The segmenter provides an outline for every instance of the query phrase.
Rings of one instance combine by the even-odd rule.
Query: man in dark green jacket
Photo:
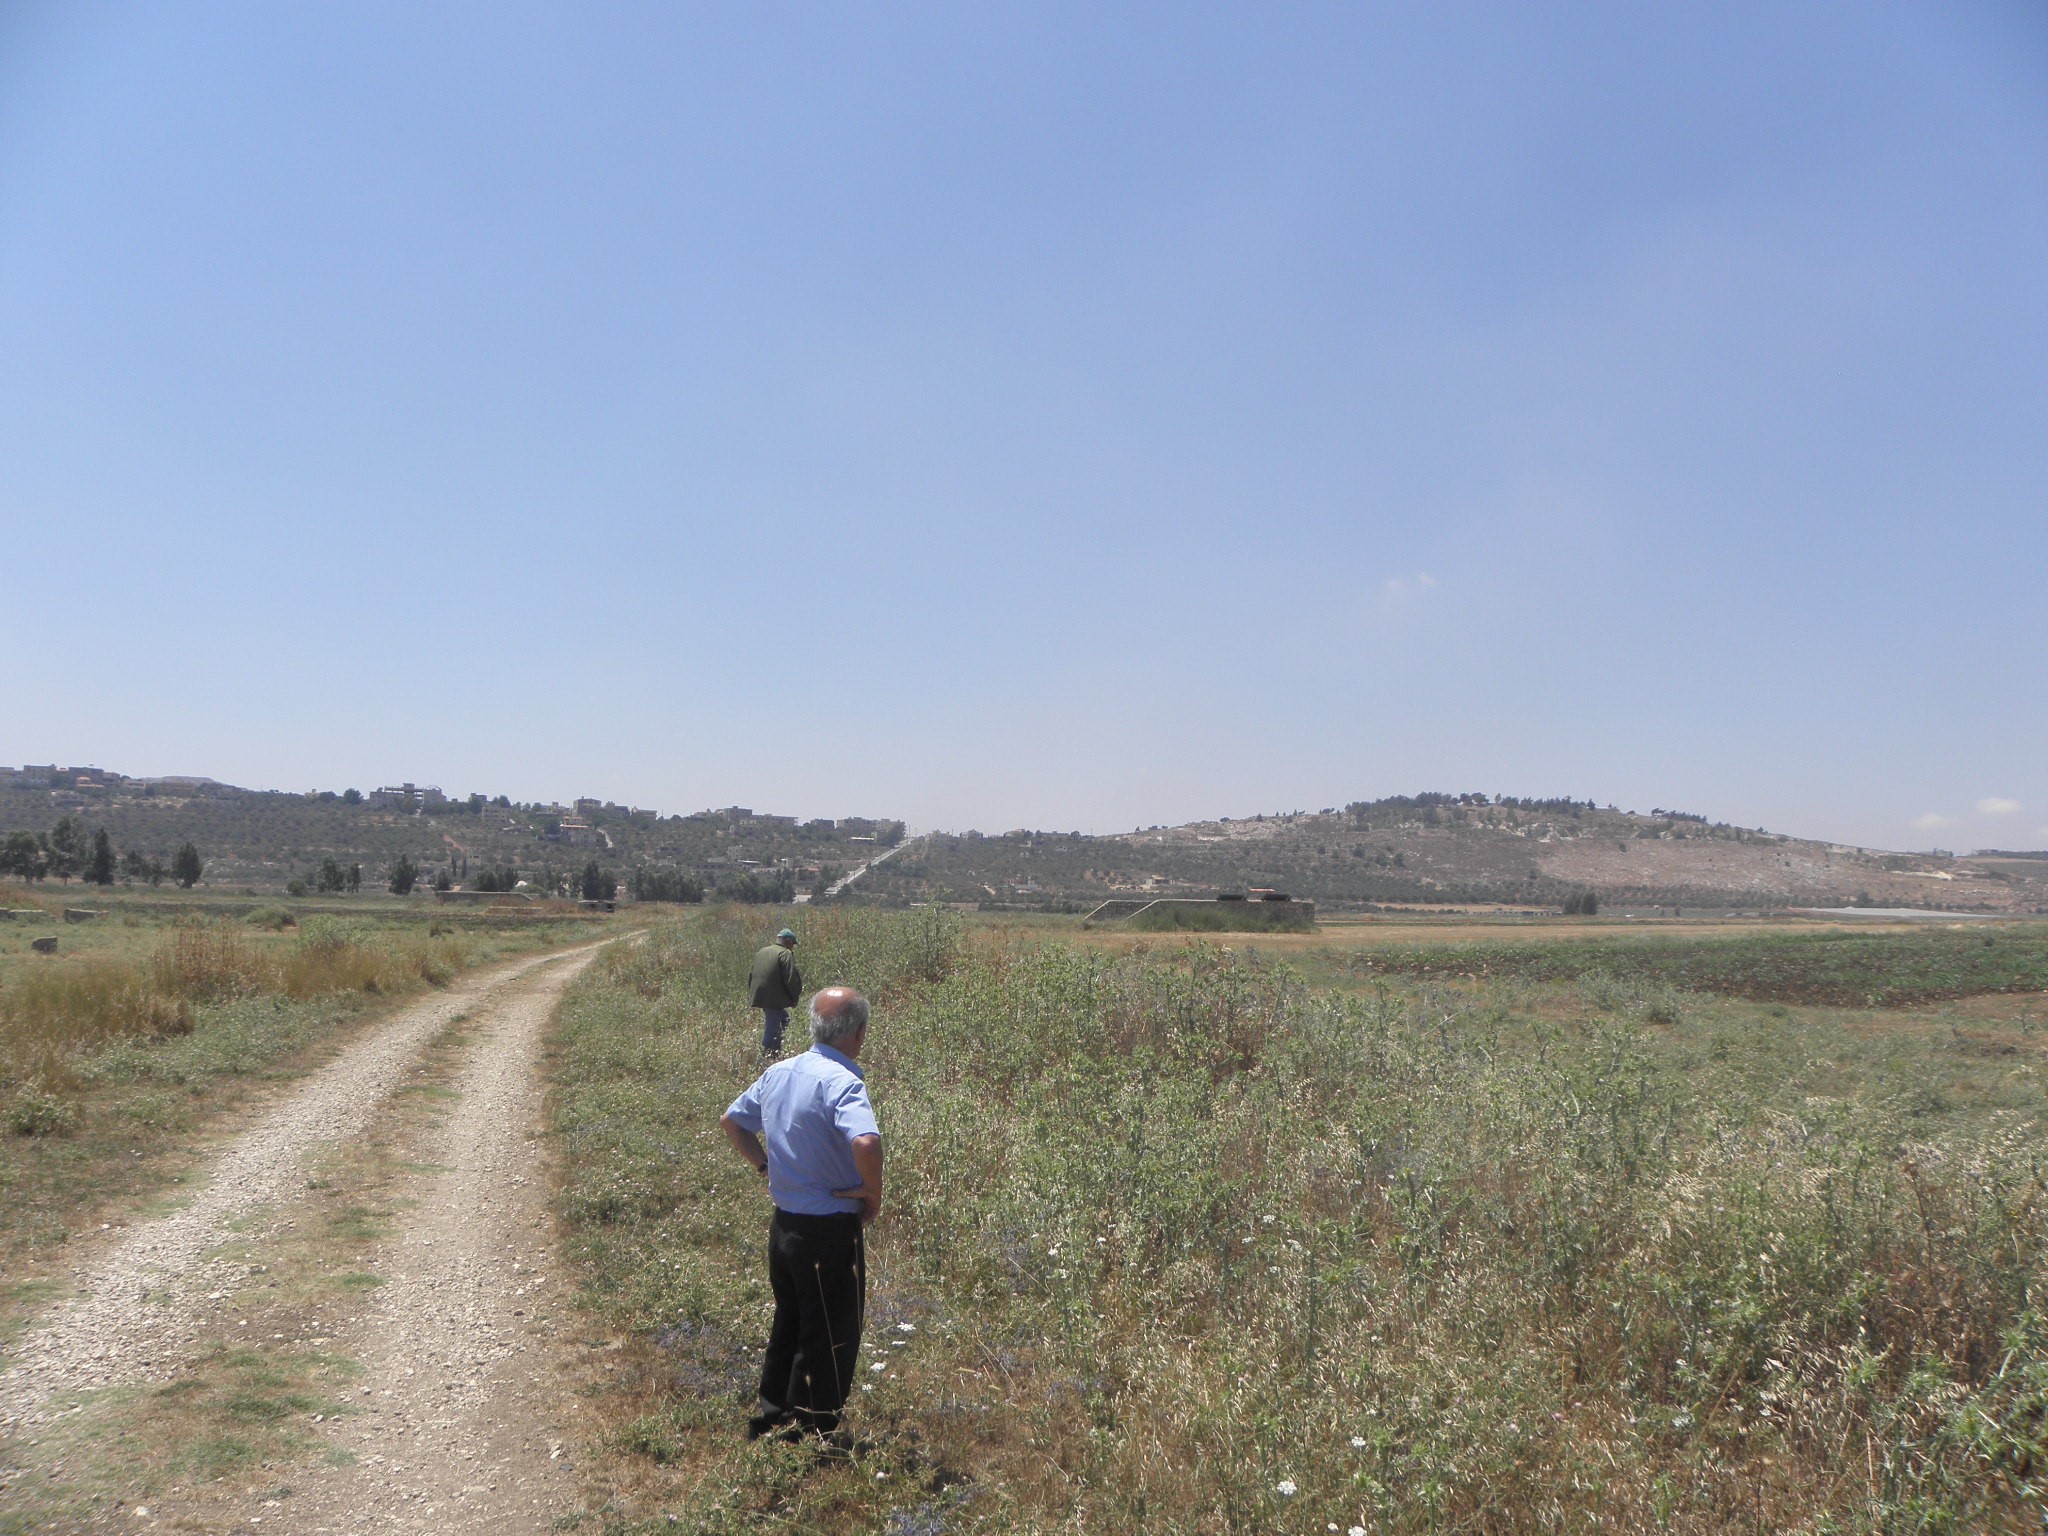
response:
[[[760,950],[754,959],[749,978],[750,1006],[761,1009],[764,1016],[762,1055],[771,1057],[779,1055],[789,1012],[800,1001],[803,980],[793,957],[798,938],[791,929],[785,928],[778,933],[774,942]]]

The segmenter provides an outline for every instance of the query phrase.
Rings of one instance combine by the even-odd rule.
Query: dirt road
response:
[[[247,1285],[249,1244],[287,1239],[308,1196],[308,1170],[357,1138],[394,1135],[409,1185],[398,1202],[405,1214],[365,1257],[373,1284],[297,1323],[297,1339],[360,1364],[343,1413],[323,1414],[313,1433],[326,1452],[321,1464],[293,1468],[289,1490],[193,1487],[105,1512],[125,1530],[536,1532],[574,1504],[559,1318],[567,1296],[552,1255],[541,1149],[540,1048],[547,1020],[562,990],[601,945],[485,972],[397,1014],[286,1094],[257,1125],[218,1151],[207,1186],[185,1207],[128,1229],[74,1271],[74,1293],[18,1342],[0,1379],[0,1429],[32,1452],[93,1389],[165,1381],[203,1348],[249,1339]],[[425,1051],[460,1023],[432,1089],[444,1112],[389,1129],[393,1096],[418,1080]]]

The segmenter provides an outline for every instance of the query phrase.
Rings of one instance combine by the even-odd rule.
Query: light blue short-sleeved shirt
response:
[[[726,1113],[740,1129],[762,1135],[767,1149],[769,1190],[776,1208],[799,1215],[833,1215],[859,1211],[859,1201],[838,1198],[831,1192],[861,1184],[849,1144],[854,1137],[880,1133],[857,1063],[831,1046],[814,1044],[807,1052],[773,1064],[733,1102]]]

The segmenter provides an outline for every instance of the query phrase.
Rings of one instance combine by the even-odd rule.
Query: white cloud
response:
[[[1413,576],[1391,577],[1383,583],[1383,590],[1391,596],[1411,591],[1424,591],[1436,588],[1439,584],[1436,578],[1426,572],[1419,572]]]
[[[2018,812],[2021,808],[2020,802],[2012,799],[2001,797],[1987,797],[1978,801],[1976,808],[1979,813],[1987,815],[2004,815]]]
[[[1937,830],[1954,825],[1957,819],[1937,813],[1930,812],[1915,818],[1912,824],[1916,829],[1927,831]]]

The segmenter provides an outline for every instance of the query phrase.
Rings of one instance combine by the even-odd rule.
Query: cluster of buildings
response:
[[[93,792],[124,790],[132,792],[162,792],[187,795],[211,793],[229,788],[208,777],[187,775],[163,775],[139,778],[87,765],[26,764],[19,767],[0,766],[0,788],[42,789],[56,791]]]

